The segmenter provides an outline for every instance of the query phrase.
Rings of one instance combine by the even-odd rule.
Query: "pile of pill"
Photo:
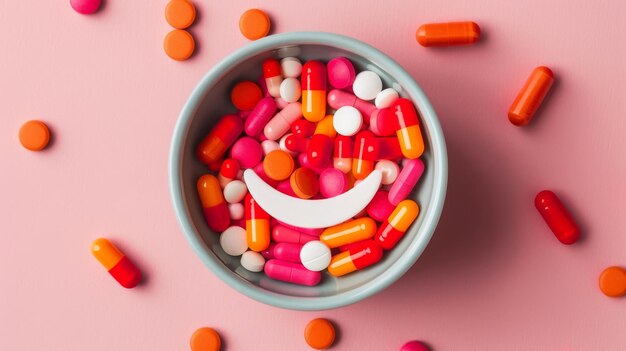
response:
[[[194,23],[196,18],[196,9],[192,2],[188,0],[170,0],[165,9],[165,18],[168,24],[175,29],[171,31],[165,36],[163,47],[166,54],[171,58],[178,61],[186,60],[192,56],[195,49],[195,40],[191,33],[186,29]]]
[[[197,157],[218,175],[211,173],[203,174],[197,181],[198,192],[209,228],[220,234],[220,244],[226,254],[241,257],[241,266],[253,272],[264,271],[270,278],[310,286],[318,284],[326,268],[331,276],[338,277],[369,266],[381,260],[384,250],[392,250],[419,214],[418,204],[407,198],[424,171],[424,164],[419,158],[425,150],[416,109],[410,99],[402,98],[394,88],[384,89],[380,76],[372,71],[357,72],[352,62],[344,57],[334,58],[326,63],[316,60],[303,63],[296,57],[286,57],[281,60],[267,59],[262,64],[263,75],[258,83],[247,81],[238,82],[231,90],[231,100],[238,113],[223,116],[197,147]],[[357,215],[342,223],[323,228],[306,228],[272,218],[251,194],[242,174],[248,169],[278,192],[301,199],[324,199],[336,197],[352,189],[374,172],[381,174],[381,186]]]

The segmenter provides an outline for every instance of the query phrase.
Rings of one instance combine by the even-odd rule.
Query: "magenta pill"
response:
[[[244,128],[245,133],[250,136],[256,136],[260,134],[263,130],[265,126],[274,115],[277,109],[277,105],[273,97],[265,97],[259,101],[255,107],[248,116],[245,121]]]
[[[92,14],[98,11],[101,5],[101,0],[70,0],[71,7],[77,12],[81,14]]]
[[[304,244],[308,242],[318,240],[320,236],[307,235],[302,233],[298,230],[278,224],[273,226],[271,234],[272,240],[279,243],[285,243]]]
[[[351,86],[355,79],[356,75],[355,69],[351,61],[344,57],[338,57],[333,59],[328,62],[327,67],[328,81],[332,87],[339,89],[343,89]]]
[[[340,170],[335,168],[328,168],[320,173],[319,180],[320,192],[322,196],[326,198],[330,198],[342,194],[348,190],[348,182],[346,174]]]
[[[389,198],[389,193],[383,190],[379,190],[374,196],[366,208],[368,216],[377,221],[382,222],[386,221],[391,214],[394,210],[396,206],[390,203]]]
[[[424,172],[424,165],[421,159],[407,159],[396,180],[389,191],[389,202],[396,205],[406,198],[410,193]]]
[[[258,164],[261,160],[263,153],[262,147],[258,141],[250,137],[242,137],[234,143],[231,149],[230,156],[234,159],[238,161],[242,169],[252,168]]]
[[[351,106],[356,108],[362,115],[364,119],[364,124],[369,124],[371,116],[377,109],[375,105],[363,100],[359,99],[354,95],[344,91],[335,89],[328,92],[327,98],[327,102],[329,106],[335,109],[345,106]]]
[[[276,187],[277,190],[282,193],[293,197],[297,197],[297,196],[293,190],[292,185],[291,187],[290,179],[288,179],[278,183]]]
[[[290,262],[301,263],[300,252],[303,246],[302,244],[290,243],[277,243],[274,247],[273,252],[273,256],[277,259]]]
[[[288,262],[275,259],[267,261],[264,268],[265,273],[269,278],[301,285],[312,286],[317,285],[321,280],[321,273],[319,272],[310,271],[304,267],[301,263]]]
[[[401,347],[400,351],[429,351],[428,347],[421,342],[417,341],[409,341]]]

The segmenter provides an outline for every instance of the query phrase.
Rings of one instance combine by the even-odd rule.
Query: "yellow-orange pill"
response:
[[[320,350],[330,348],[334,342],[336,334],[335,329],[333,325],[329,320],[322,318],[318,318],[310,321],[307,325],[305,329],[304,334],[305,340],[310,347]]]
[[[263,11],[258,9],[250,9],[243,13],[240,18],[239,25],[241,33],[249,40],[256,40],[261,38],[265,36],[269,33],[271,25],[270,19],[268,15]]]
[[[554,74],[548,67],[540,66],[535,68],[518,94],[508,112],[508,117],[511,123],[517,126],[522,126],[526,125],[530,122],[538,108],[539,108],[550,89],[554,80]]]
[[[353,243],[368,239],[374,236],[377,228],[374,220],[368,217],[357,218],[328,228],[323,231],[319,239],[330,248],[334,248]]]
[[[185,0],[172,0],[166,5],[165,12],[165,17],[167,22],[173,27],[177,29],[183,29],[187,28],[193,24],[195,20],[196,16],[196,11],[195,7],[191,1]]]
[[[294,169],[295,164],[292,156],[288,153],[282,150],[274,150],[267,154],[263,161],[263,168],[266,174],[269,178],[277,181],[281,181],[289,178],[292,173]]]
[[[304,199],[308,199],[316,195],[319,191],[319,180],[317,175],[313,171],[309,169],[304,167],[300,167],[293,172],[290,177],[290,184],[295,194],[299,197]]]
[[[45,123],[37,120],[30,120],[23,124],[19,132],[19,139],[22,146],[27,149],[33,151],[38,151],[42,150],[49,144],[50,138],[50,133],[49,129]]]
[[[213,329],[208,327],[200,328],[193,333],[190,342],[190,347],[192,351],[219,351],[221,347],[221,339],[219,334]]]
[[[175,60],[181,61],[186,60],[191,57],[195,49],[195,42],[193,36],[188,32],[184,30],[176,29],[167,34],[164,41],[164,50],[169,57]]]
[[[125,288],[134,288],[141,280],[142,276],[139,270],[115,245],[105,238],[97,238],[92,244],[91,251],[93,255],[118,282]]]
[[[333,125],[333,115],[327,115],[321,120],[316,124],[316,128],[314,132],[314,134],[323,134],[329,136],[329,137],[334,139],[337,135],[337,133]]]
[[[476,23],[469,21],[465,22],[431,23],[420,26],[416,33],[416,39],[421,45],[426,47],[433,46],[447,46],[472,44],[478,41],[480,36],[480,28]]]
[[[601,274],[599,280],[599,286],[602,292],[606,295],[610,297],[620,297],[626,295],[626,269],[621,267],[613,266],[605,269]]]

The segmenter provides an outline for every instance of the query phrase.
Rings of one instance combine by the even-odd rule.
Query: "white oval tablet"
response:
[[[282,81],[280,88],[280,95],[282,99],[288,102],[296,102],[300,99],[301,95],[301,88],[300,81],[295,78],[287,78]]]
[[[275,141],[271,140],[264,140],[261,144],[262,149],[265,156],[271,152],[272,151],[280,149],[280,148],[279,144]]]
[[[254,272],[260,272],[264,269],[265,259],[260,253],[252,251],[246,251],[241,257],[241,263],[242,267],[249,271]]]
[[[224,188],[224,198],[227,202],[232,204],[241,202],[244,198],[247,193],[247,188],[244,182],[240,180],[235,180],[228,183]]]
[[[399,94],[395,89],[391,88],[387,88],[378,93],[375,99],[375,106],[379,109],[390,107],[393,102],[399,98]]]
[[[302,71],[302,65],[299,59],[294,57],[287,57],[282,59],[280,63],[281,65],[281,69],[283,77],[288,78],[296,78],[300,76]]]
[[[234,204],[229,204],[228,206],[230,217],[233,220],[238,220],[242,219],[245,213],[245,211],[244,206],[240,203],[232,203]]]
[[[327,268],[331,260],[331,252],[330,248],[320,241],[310,241],[303,246],[300,252],[300,257],[301,261],[305,268],[312,271],[321,271]]]
[[[336,131],[341,135],[348,136],[352,136],[356,134],[360,129],[362,125],[363,121],[361,113],[355,108],[351,106],[343,106],[338,109],[335,113],[333,117],[333,126]]]
[[[392,184],[397,178],[400,171],[398,164],[396,162],[389,160],[381,160],[376,163],[375,170],[381,170],[382,176],[381,184],[385,185]]]
[[[241,255],[248,250],[246,235],[246,230],[241,227],[237,226],[231,226],[224,231],[220,236],[220,244],[225,253],[232,256],[237,256]]]
[[[375,73],[371,71],[362,71],[357,75],[353,84],[353,91],[355,95],[359,98],[363,100],[371,100],[375,99],[377,95],[381,92],[382,88],[382,81],[380,77]]]

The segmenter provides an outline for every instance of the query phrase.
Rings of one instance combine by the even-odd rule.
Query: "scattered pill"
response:
[[[233,180],[226,185],[223,192],[225,201],[229,203],[229,204],[233,204],[241,202],[244,198],[247,193],[247,189],[246,185],[243,181],[239,180]]]
[[[266,36],[270,30],[271,24],[269,16],[263,11],[258,9],[250,9],[243,13],[240,18],[239,25],[240,30],[242,34],[245,37],[250,40],[256,40]]]
[[[426,345],[419,341],[409,341],[401,347],[400,351],[429,351],[429,349]]]
[[[391,88],[387,88],[378,93],[375,99],[375,106],[379,109],[390,107],[393,102],[399,98],[399,94],[398,93],[395,89]]]
[[[321,271],[327,268],[330,262],[331,258],[331,252],[330,248],[323,243],[316,240],[308,242],[302,246],[300,253],[300,260],[303,265],[308,269],[312,271]]]
[[[177,29],[186,29],[194,23],[196,16],[196,11],[195,7],[191,1],[185,0],[170,0],[165,9],[165,17],[168,24]]]
[[[356,77],[354,81],[353,86],[354,95],[360,99],[367,101],[370,100],[374,100],[378,94],[382,91],[382,81],[380,77],[375,72],[369,71],[361,71]]]
[[[101,6],[101,0],[70,0],[70,4],[73,9],[77,12],[81,14],[92,14],[98,11]]]
[[[416,33],[416,39],[421,45],[426,47],[435,46],[447,46],[473,44],[479,40],[480,36],[480,28],[476,23],[468,21],[468,22],[431,23],[420,26]]]
[[[302,72],[302,65],[299,59],[292,57],[286,57],[281,60],[281,67],[282,75],[286,78],[296,78],[300,76]]]
[[[329,348],[332,346],[335,340],[335,336],[336,334],[334,325],[330,321],[326,319],[321,318],[317,318],[310,321],[307,325],[304,332],[304,336],[305,340],[309,346],[315,349],[321,350]]]
[[[528,124],[541,104],[553,84],[554,78],[553,72],[545,66],[541,66],[534,69],[516,98],[509,110],[508,115],[510,122],[517,126],[523,126]]]
[[[328,75],[328,81],[331,86],[337,89],[344,89],[350,87],[353,83],[355,79],[356,75],[355,69],[351,61],[344,57],[337,57],[329,61],[327,65]]]
[[[240,203],[234,203],[228,205],[229,212],[231,220],[235,221],[240,220],[243,218],[245,212],[244,211],[244,206]]]
[[[262,92],[260,88],[256,83],[249,81],[243,81],[236,84],[231,91],[231,101],[237,109],[246,111],[251,110],[258,104],[262,97]]]
[[[221,347],[221,340],[219,334],[212,328],[205,327],[197,330],[192,334],[190,341],[190,345],[191,351],[219,351]]]
[[[164,50],[169,57],[175,60],[179,61],[183,61],[189,59],[192,55],[195,49],[195,42],[193,37],[190,33],[185,30],[175,29],[167,34],[164,40],[163,46]]]
[[[265,259],[262,254],[254,251],[246,251],[241,257],[241,265],[247,270],[253,272],[262,272],[265,264]]]
[[[218,179],[214,176],[209,174],[205,174],[198,179],[197,188],[207,224],[210,229],[218,233],[224,231],[230,224],[230,217],[227,203],[224,199],[222,191]]]
[[[538,193],[535,198],[535,206],[559,241],[564,244],[571,244],[577,241],[580,236],[580,231],[578,226],[560,200],[553,191],[545,190]]]
[[[281,181],[289,178],[293,171],[295,166],[294,160],[290,154],[282,150],[274,150],[266,156],[263,161],[263,165],[265,172],[268,177],[277,181]]]
[[[38,151],[42,150],[47,147],[50,141],[50,132],[48,126],[44,122],[36,120],[30,120],[22,125],[19,131],[19,139],[22,146],[27,149],[31,151]]]
[[[613,266],[605,269],[601,274],[599,280],[599,286],[601,290],[606,296],[613,297],[620,297],[626,295],[626,269],[621,267]]]
[[[333,117],[333,125],[338,134],[346,136],[352,136],[356,134],[362,127],[363,119],[360,112],[356,108],[349,106],[343,106],[338,109],[335,113]]]
[[[121,285],[126,288],[133,288],[138,285],[141,280],[142,276],[139,270],[115,245],[105,238],[98,238],[92,244],[91,251],[94,256],[116,280]]]

